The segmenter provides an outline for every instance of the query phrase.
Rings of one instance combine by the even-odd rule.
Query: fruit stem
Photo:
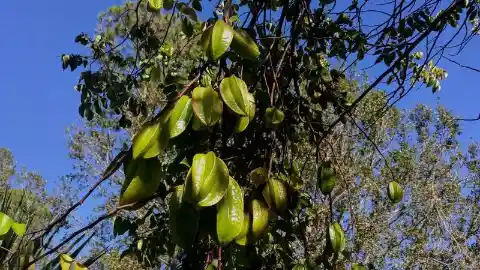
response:
[[[218,268],[216,269],[221,270],[223,269],[222,258],[222,246],[219,246],[218,249]]]

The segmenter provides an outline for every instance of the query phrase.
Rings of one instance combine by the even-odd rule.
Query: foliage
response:
[[[469,268],[479,264],[479,254],[475,251],[478,223],[478,148],[473,144],[466,153],[458,144],[459,122],[441,106],[435,112],[421,105],[411,112],[400,113],[393,105],[416,87],[427,86],[434,92],[440,90],[440,81],[447,78],[447,72],[434,64],[448,48],[448,44],[437,44],[429,39],[440,40],[459,24],[465,25],[466,36],[474,35],[475,20],[479,14],[477,1],[455,1],[441,10],[440,1],[388,3],[387,12],[370,9],[372,3],[329,1],[223,1],[207,21],[201,22],[196,11],[207,9],[207,1],[167,5],[165,1],[137,1],[114,7],[100,16],[99,29],[94,38],[82,33],[74,40],[90,49],[90,55],[62,55],[63,68],[85,68],[76,87],[81,95],[80,114],[88,123],[91,134],[87,143],[95,143],[93,154],[83,142],[74,144],[76,154],[106,155],[110,169],[124,169],[111,177],[116,181],[123,180],[118,204],[86,228],[92,228],[100,222],[121,212],[124,219],[126,254],[134,255],[147,267],[167,266],[198,270],[215,262],[216,267],[263,269],[321,266],[326,269],[364,265],[376,268]],[[373,82],[355,76],[354,68],[371,62],[382,69]],[[116,129],[128,131],[112,139],[108,134]],[[94,142],[93,137],[108,138],[102,143]],[[111,158],[110,151],[120,151],[118,158]],[[84,159],[82,168],[93,168]],[[391,14],[384,18],[370,14]],[[79,141],[86,133],[77,133]],[[125,214],[126,209],[139,211]],[[425,53],[417,51],[425,46]]]

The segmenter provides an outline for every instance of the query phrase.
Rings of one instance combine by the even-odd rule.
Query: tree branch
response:
[[[173,191],[173,189],[170,189],[163,193],[157,193],[150,197],[146,199],[140,201],[125,205],[119,206],[113,210],[112,210],[97,218],[97,219],[86,226],[70,234],[70,236],[65,239],[60,243],[48,251],[36,258],[27,265],[27,267],[35,263],[49,255],[50,255],[56,252],[64,245],[66,244],[78,235],[88,230],[93,228],[101,222],[114,216],[122,210],[130,209],[135,207],[140,206],[149,201],[160,197],[164,197]]]

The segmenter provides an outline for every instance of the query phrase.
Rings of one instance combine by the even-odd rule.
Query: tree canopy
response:
[[[83,197],[51,222],[48,228],[62,222],[96,190],[108,199],[101,215],[86,226],[68,234],[60,243],[34,258],[31,264],[50,256],[84,232],[102,226],[103,249],[113,248],[110,258],[122,257],[135,258],[146,268],[231,269],[349,269],[472,268],[480,264],[478,249],[480,160],[478,144],[462,145],[458,139],[462,122],[442,106],[433,109],[420,105],[410,111],[401,111],[395,104],[415,89],[438,91],[448,72],[440,67],[445,54],[461,51],[478,32],[479,1],[462,0],[446,3],[436,0],[414,1],[292,1],[203,1],[139,0],[112,7],[100,15],[95,35],[80,33],[74,40],[89,50],[87,54],[62,54],[62,69],[81,70],[76,89],[80,96],[79,112],[86,124],[71,130],[70,156],[77,161],[76,171],[67,178],[91,186]]]

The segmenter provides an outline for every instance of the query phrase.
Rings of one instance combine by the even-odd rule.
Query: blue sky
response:
[[[73,88],[79,74],[61,70],[60,57],[61,53],[82,52],[82,47],[73,42],[75,35],[81,32],[91,33],[94,29],[98,12],[112,5],[124,1],[102,0],[67,1],[52,0],[47,2],[43,1],[5,1],[0,10],[0,24],[2,28],[3,41],[0,45],[3,63],[0,67],[1,80],[0,97],[0,113],[2,117],[0,137],[0,147],[6,147],[12,150],[19,165],[23,165],[42,174],[47,180],[52,181],[71,171],[72,167],[67,155],[67,139],[65,135],[65,128],[79,120],[78,111],[79,95]],[[465,117],[476,117],[480,112],[480,91],[477,87],[480,74],[460,68],[448,62],[443,62],[440,66],[448,70],[449,78],[443,82],[441,93],[433,95],[429,89],[423,89],[410,95],[400,103],[401,107],[412,108],[416,103],[436,104],[437,100],[460,116]],[[465,64],[480,68],[480,55],[476,48],[480,48],[480,37],[475,40],[455,59]],[[480,122],[466,122],[461,124],[464,130],[463,138],[467,140],[471,137],[480,141]]]
[[[51,181],[71,171],[71,164],[68,159],[67,142],[64,129],[79,120],[78,112],[79,94],[72,88],[78,79],[78,73],[62,71],[60,61],[61,53],[78,52],[83,48],[73,42],[75,35],[81,32],[93,32],[98,12],[114,4],[123,1],[104,0],[100,1],[96,0],[70,1],[50,0],[52,1],[4,1],[0,10],[0,23],[2,27],[2,42],[0,46],[3,64],[0,68],[1,79],[0,98],[0,115],[2,115],[0,138],[0,147],[7,147],[12,151],[19,165],[25,165],[30,169],[40,172],[47,180]]]

